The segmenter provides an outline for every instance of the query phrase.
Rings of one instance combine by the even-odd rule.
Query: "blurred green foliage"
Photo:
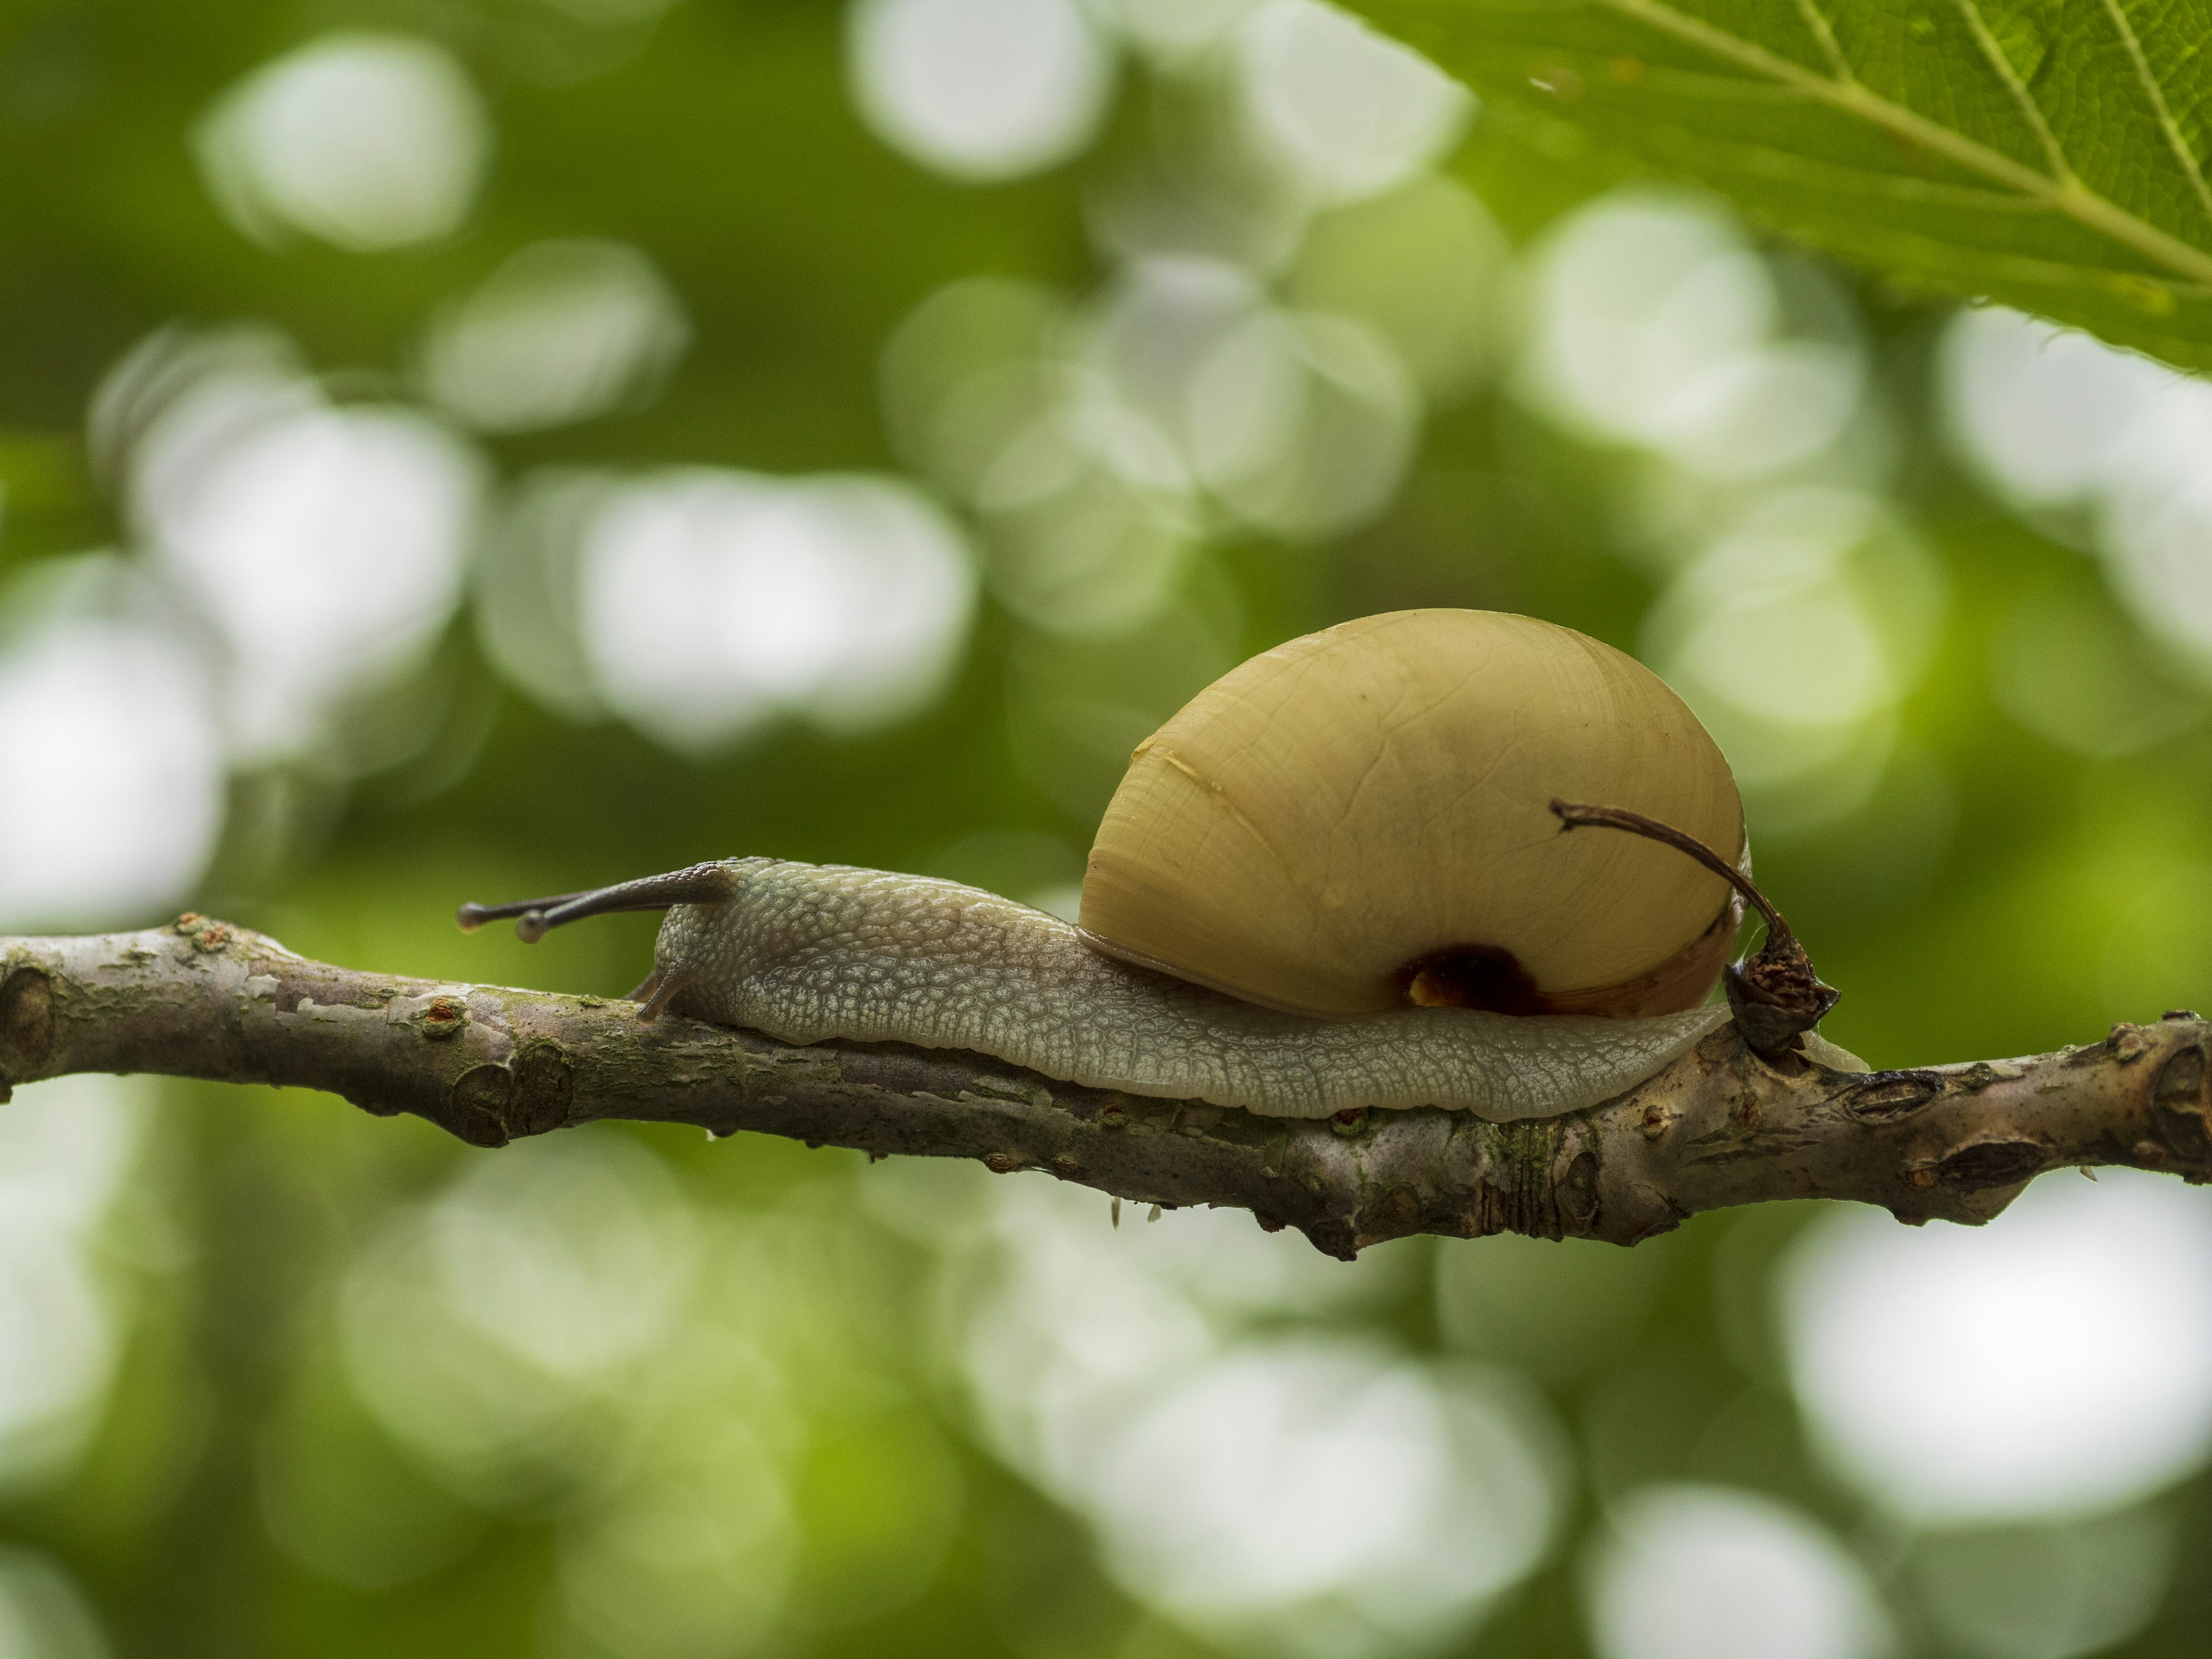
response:
[[[2048,1529],[1952,1535],[1953,1572],[1814,1451],[1780,1356],[1769,1273],[1815,1206],[1702,1218],[1629,1255],[1514,1240],[1393,1244],[1352,1269],[1291,1258],[1295,1240],[1159,1245],[1196,1216],[1109,1224],[1104,1199],[1043,1218],[1052,1198],[775,1141],[600,1127],[565,1152],[471,1152],[412,1120],[373,1121],[333,1100],[168,1084],[146,1092],[137,1153],[92,1256],[121,1345],[79,1454],[0,1496],[0,1537],[64,1564],[118,1655],[927,1654],[1152,1659],[1316,1649],[1162,1609],[1018,1424],[1029,1373],[990,1371],[974,1326],[1045,1241],[1081,1241],[1065,1297],[1115,1350],[1123,1278],[1227,1340],[1325,1341],[1493,1366],[1558,1481],[1556,1530],[1528,1577],[1383,1651],[1573,1656],[1591,1650],[1579,1585],[1603,1504],[1650,1480],[1720,1481],[1790,1501],[1847,1540],[1913,1652],[2021,1653],[1961,1639],[1943,1610],[2054,1543]],[[897,472],[878,369],[898,325],[945,283],[989,276],[1083,295],[1110,274],[1097,228],[1103,195],[1157,165],[1210,70],[1127,60],[1102,133],[1073,162],[988,186],[933,175],[871,135],[848,97],[844,9],[814,0],[682,0],[665,12],[515,0],[12,0],[0,23],[0,579],[140,537],[120,477],[83,435],[95,388],[155,330],[253,319],[282,330],[341,399],[409,398],[428,321],[528,243],[588,235],[644,249],[680,298],[692,343],[653,401],[593,420],[476,439],[504,489],[548,466]],[[889,728],[842,737],[785,718],[721,750],[680,756],[613,720],[571,720],[505,684],[464,610],[416,674],[347,717],[320,751],[234,770],[219,847],[191,902],[270,931],[301,953],[372,969],[621,994],[648,960],[653,919],[620,916],[523,946],[451,928],[455,901],[565,890],[741,852],[937,872],[1037,895],[1073,880],[1127,720],[1158,719],[1236,659],[1346,617],[1419,605],[1525,611],[1634,650],[1685,556],[1655,524],[1716,525],[1749,485],[1684,486],[1650,449],[1547,416],[1492,342],[1490,370],[1432,405],[1403,483],[1369,521],[1303,540],[1210,520],[1158,609],[1124,633],[1056,634],[987,599],[943,694]],[[2212,775],[2201,665],[2146,631],[2063,517],[2010,512],[1944,441],[1934,385],[1946,313],[1882,281],[1814,266],[1863,353],[1885,461],[1810,481],[1873,491],[1915,548],[1919,614],[1927,650],[1884,710],[1879,754],[1833,811],[1783,788],[1750,802],[1760,876],[1845,997],[1827,1030],[1880,1066],[2038,1051],[2211,997]],[[451,236],[368,254],[298,237],[265,247],[226,222],[196,165],[191,134],[228,89],[268,59],[335,28],[398,31],[442,42],[482,90],[497,137],[476,209]],[[1450,166],[1523,254],[1614,179],[1516,123],[1478,117]],[[2193,1476],[2139,1510],[2179,1566],[2115,1652],[2194,1654],[2212,1608],[2210,1488]],[[2066,744],[2007,713],[2006,650],[2072,671],[2130,720],[2172,703],[2142,743]],[[1503,341],[1528,307],[1528,263],[1484,301]],[[1086,696],[1107,734],[1088,750],[1051,711]],[[1799,645],[1753,621],[1742,651],[1785,665]],[[501,1300],[548,1283],[548,1326]]]
[[[2176,118],[2204,95],[2193,44],[2212,19],[2192,8],[1970,5],[1904,9],[1856,0],[1813,11],[1747,4],[1676,6],[1637,0],[1538,5],[1460,0],[1374,0],[1356,7],[1511,110],[1533,143],[1576,156],[1594,139],[1616,159],[1720,189],[1763,222],[1904,282],[1963,298],[1996,297],[2197,369],[2207,366],[2212,216],[2201,159]]]

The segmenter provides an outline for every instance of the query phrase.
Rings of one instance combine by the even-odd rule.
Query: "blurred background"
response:
[[[1743,782],[1761,876],[1846,997],[1826,1030],[1880,1066],[2036,1052],[2212,998],[2212,390],[2012,313],[1934,305],[1764,240],[1723,209],[1531,143],[1430,69],[1310,0],[9,0],[0,49],[0,930],[146,926],[189,902],[361,968],[621,994],[648,962],[653,919],[618,917],[523,947],[453,930],[454,902],[568,890],[743,852],[937,872],[1065,910],[1127,749],[1206,681],[1250,653],[1346,617],[1419,605],[1524,611],[1635,651],[1697,707]],[[1039,1659],[1731,1659],[2201,1654],[2212,1602],[2212,1194],[2145,1176],[2051,1175],[1978,1231],[1809,1203],[1710,1216],[1641,1247],[1408,1239],[1342,1266],[1231,1212],[1144,1216],[1041,1178],[611,1124],[488,1152],[303,1094],[86,1077],[25,1088],[0,1115],[0,1656],[459,1654],[568,1659],[934,1654]]]

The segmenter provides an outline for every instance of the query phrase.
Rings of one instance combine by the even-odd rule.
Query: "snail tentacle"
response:
[[[708,902],[729,896],[732,882],[726,864],[708,861],[680,870],[580,892],[489,906],[471,902],[461,905],[457,913],[457,921],[463,932],[473,932],[487,920],[517,918],[517,934],[526,943],[536,943],[549,929],[591,916],[611,913],[665,909],[678,902]]]
[[[1731,867],[1717,852],[1678,829],[1635,811],[1611,806],[1571,803],[1554,798],[1549,806],[1565,834],[1578,827],[1595,826],[1622,830],[1672,847],[1722,876],[1758,909],[1766,924],[1767,936],[1759,952],[1723,971],[1724,989],[1737,1022],[1754,1050],[1770,1060],[1785,1052],[1806,1053],[1803,1039],[1840,1000],[1840,993],[1820,981],[1810,957],[1780,912],[1742,869]]]

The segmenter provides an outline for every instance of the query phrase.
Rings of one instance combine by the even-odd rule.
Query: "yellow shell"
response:
[[[1674,850],[1623,833],[1587,829],[1565,836],[1547,805],[1555,798],[1635,809],[1739,858],[1745,841],[1741,805],[1726,761],[1692,712],[1659,678],[1618,650],[1567,629],[1517,615],[1428,609],[1369,617],[1291,641],[1241,665],[1202,692],[1138,749],[1102,823],[1088,863],[1079,923],[1096,949],[1273,1007],[1343,1017],[1417,1002],[1634,1018],[1694,1006],[1709,993],[1734,942],[1737,907],[1728,884]]]

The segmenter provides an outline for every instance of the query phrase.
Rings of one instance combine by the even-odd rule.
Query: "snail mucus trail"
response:
[[[1726,977],[1729,998],[1754,1046],[1778,1055],[1826,1011],[1786,924],[1741,874],[1741,805],[1719,750],[1677,696],[1625,653],[1562,627],[1500,613],[1428,610],[1367,617],[1289,642],[1232,669],[1137,749],[1091,848],[1079,927],[983,890],[929,878],[757,857],[723,860],[585,893],[461,911],[463,927],[508,915],[526,940],[587,915],[665,908],[641,1017],[672,1012],[800,1044],[837,1039],[973,1050],[1072,1083],[1294,1117],[1433,1105],[1506,1121],[1583,1109],[1642,1084],[1729,1017],[1705,1000],[1732,954],[1742,893],[1769,919],[1768,950]],[[1698,870],[1659,847],[1565,835],[1583,826],[1614,828],[1688,852]],[[1553,798],[1633,799],[1649,812],[1589,806],[1546,813]],[[1808,1053],[1838,1067],[1857,1064],[1812,1036]]]

